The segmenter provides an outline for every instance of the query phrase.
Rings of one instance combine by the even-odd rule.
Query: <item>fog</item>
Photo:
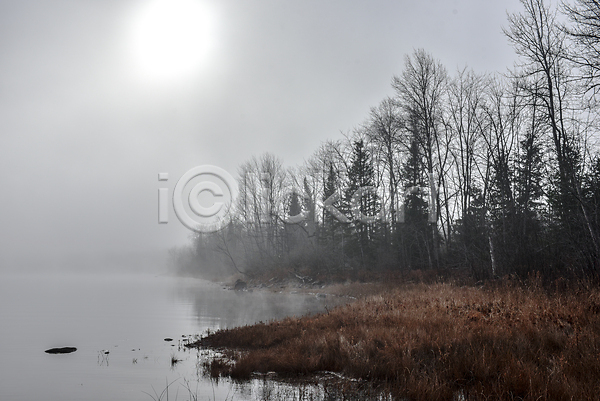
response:
[[[157,224],[157,204],[158,172],[168,172],[171,178],[166,184],[170,191],[184,171],[201,164],[217,165],[235,175],[238,164],[267,150],[281,157],[288,166],[299,164],[326,139],[335,139],[362,122],[370,107],[392,92],[390,79],[402,69],[404,55],[423,47],[451,70],[467,65],[479,72],[502,70],[513,65],[514,55],[501,31],[508,11],[518,10],[518,1],[497,2],[478,0],[433,1],[293,1],[200,1],[210,19],[211,45],[196,68],[185,74],[152,78],[144,74],[135,55],[134,27],[150,3],[142,0],[112,1],[38,1],[0,2],[0,131],[1,135],[0,180],[2,191],[0,202],[0,269],[80,269],[94,271],[104,268],[101,260],[131,261],[143,255],[137,265],[174,246],[185,245],[191,233],[173,217],[167,225]]]

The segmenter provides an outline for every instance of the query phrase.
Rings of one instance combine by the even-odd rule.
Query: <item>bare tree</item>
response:
[[[556,10],[552,10],[541,0],[520,0],[525,9],[524,13],[512,14],[508,15],[509,27],[504,32],[523,61],[514,75],[518,80],[524,84],[523,89],[527,91],[529,96],[538,98],[544,106],[544,113],[543,117],[550,129],[559,175],[560,195],[565,196],[573,192],[577,160],[575,139],[569,129],[568,119],[569,111],[569,101],[574,89],[569,80],[565,43],[565,33],[558,26],[556,22]]]
[[[574,45],[568,53],[568,58],[580,68],[580,73],[578,77],[582,82],[586,90],[593,92],[593,95],[597,95],[600,88],[600,1],[596,0],[575,0],[575,4],[569,4],[563,1],[563,10],[571,22],[571,26],[563,25],[562,30],[567,33]]]
[[[430,177],[436,176],[439,184],[444,187],[444,172],[448,159],[448,150],[442,134],[442,128],[443,98],[446,90],[447,76],[446,70],[441,63],[437,61],[423,50],[419,49],[415,51],[411,57],[405,56],[405,67],[400,77],[394,76],[392,84],[397,93],[399,103],[403,109],[407,119],[412,121],[413,134],[418,143],[425,158],[425,166],[427,173]],[[433,259],[432,266],[438,264],[439,235],[436,224],[432,224]],[[440,201],[436,191],[435,200],[429,205],[430,211],[439,210]],[[436,221],[439,216],[435,213]]]
[[[452,131],[453,144],[451,151],[456,168],[458,182],[457,186],[460,203],[461,218],[464,222],[467,215],[473,194],[473,189],[475,185],[478,165],[476,158],[482,153],[477,150],[482,138],[482,116],[484,104],[484,96],[486,83],[484,78],[465,68],[459,71],[456,77],[452,79],[448,87],[447,116],[446,126]]]
[[[453,181],[458,205],[461,239],[461,245],[466,263],[473,269],[481,269],[483,256],[487,254],[488,247],[485,238],[490,231],[487,225],[487,211],[484,202],[486,189],[488,184],[489,160],[483,147],[483,139],[485,96],[487,81],[485,77],[464,68],[449,82],[445,120],[445,125],[452,139],[451,151],[454,168]],[[489,258],[494,261],[493,254]]]
[[[558,172],[556,179],[556,192],[550,199],[563,230],[557,237],[561,240],[568,232],[573,242],[571,247],[575,252],[583,229],[589,237],[593,246],[594,260],[600,255],[600,243],[593,228],[593,224],[584,204],[581,186],[582,164],[582,147],[585,142],[579,119],[583,111],[577,86],[573,84],[570,61],[566,46],[566,31],[559,26],[556,20],[557,11],[552,9],[541,0],[521,0],[525,9],[524,13],[509,15],[509,28],[504,31],[523,61],[515,76],[525,82],[524,89],[529,92],[529,96],[537,98],[542,105],[540,116],[550,130],[554,156]],[[594,269],[599,264],[593,261]],[[582,11],[581,7],[572,9]]]
[[[397,190],[399,185],[399,180],[398,171],[399,165],[398,158],[401,152],[406,150],[406,145],[402,140],[403,133],[402,129],[404,125],[399,110],[397,102],[394,99],[387,97],[376,107],[371,108],[370,115],[367,123],[366,132],[369,139],[377,149],[376,155],[381,153],[388,180],[389,206],[388,206],[391,230],[394,231],[396,224],[396,207],[398,200]]]
[[[260,260],[272,259],[283,252],[284,247],[280,233],[284,215],[285,196],[289,191],[290,187],[288,174],[281,160],[269,153],[265,153],[259,158],[254,157],[240,166],[239,170],[237,212],[240,222],[244,225],[246,240],[252,239],[253,245],[246,246],[249,260],[258,254]]]

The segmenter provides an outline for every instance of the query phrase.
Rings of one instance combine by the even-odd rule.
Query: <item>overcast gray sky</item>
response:
[[[80,257],[159,250],[186,243],[190,232],[171,215],[170,224],[157,225],[157,189],[164,186],[172,190],[178,177],[194,166],[211,163],[236,174],[238,164],[267,150],[282,158],[288,166],[298,165],[326,139],[337,139],[364,120],[370,108],[392,93],[391,77],[402,72],[404,55],[421,47],[441,61],[451,73],[466,65],[478,72],[504,72],[516,59],[501,30],[506,24],[506,11],[520,11],[519,1],[477,0],[368,1],[298,0],[184,0],[198,3],[200,14],[186,13],[207,28],[201,32],[207,39],[197,59],[189,60],[191,67],[179,74],[174,65],[152,72],[139,55],[145,39],[153,33],[142,28],[154,2],[149,0],[0,1],[0,228],[0,270],[17,266],[16,257],[57,266]],[[169,182],[157,181],[158,172],[169,172]]]

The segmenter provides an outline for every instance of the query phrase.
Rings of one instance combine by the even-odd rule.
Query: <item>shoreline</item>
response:
[[[288,270],[281,270],[272,274],[266,273],[250,278],[245,277],[239,273],[220,280],[201,279],[217,283],[227,289],[234,290],[237,282],[241,280],[244,284],[243,291],[263,291],[292,293],[316,295],[323,294],[330,296],[347,297],[354,299],[358,299],[373,295],[379,295],[385,292],[390,292],[401,286],[422,283],[436,283],[441,277],[435,272],[424,272],[417,270],[406,274],[374,273],[366,270],[354,271],[352,277],[323,275],[319,277],[303,276]]]
[[[411,399],[450,399],[460,394],[469,399],[485,399],[489,397],[504,399],[599,399],[600,392],[600,289],[591,288],[549,295],[538,287],[525,288],[508,284],[494,288],[467,287],[450,284],[408,284],[396,289],[366,296],[321,314],[217,331],[188,346],[219,351],[223,356],[206,361],[206,369],[212,377],[226,376],[235,379],[249,379],[254,373],[265,374],[273,371],[281,378],[312,378],[320,372],[333,372],[344,377],[384,388],[392,394]],[[356,284],[368,287],[375,284]]]

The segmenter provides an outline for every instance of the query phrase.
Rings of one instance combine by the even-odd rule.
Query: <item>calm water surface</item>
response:
[[[241,387],[224,380],[216,384],[199,376],[197,366],[203,357],[196,350],[188,351],[179,347],[184,337],[220,328],[231,327],[295,315],[319,312],[341,301],[329,299],[323,300],[311,295],[275,294],[261,291],[241,292],[225,290],[219,285],[199,280],[162,276],[117,274],[109,276],[74,275],[10,275],[0,277],[0,400],[156,400],[167,384],[171,382],[169,400],[188,400],[187,385],[199,399],[234,400],[254,399],[258,397],[251,387]],[[48,355],[43,350],[64,346],[78,347],[77,352],[67,355]],[[171,367],[172,356],[183,361]],[[172,342],[163,341],[166,337],[173,338]],[[106,357],[101,350],[108,350]]]

